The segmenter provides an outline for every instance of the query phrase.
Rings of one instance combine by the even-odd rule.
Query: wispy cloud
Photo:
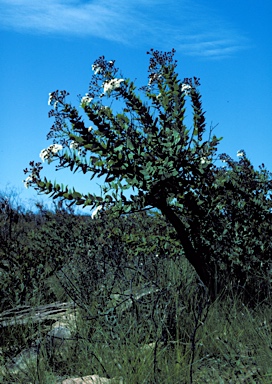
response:
[[[209,14],[207,10],[198,8],[197,1],[193,3],[187,0],[117,0],[113,1],[105,0],[48,0],[44,2],[36,0],[0,0],[0,27],[23,31],[30,31],[34,33],[71,35],[78,36],[93,36],[99,38],[118,42],[123,44],[152,46],[162,49],[169,49],[173,47],[189,55],[213,58],[217,58],[229,56],[247,46],[247,40],[232,27],[225,22]]]

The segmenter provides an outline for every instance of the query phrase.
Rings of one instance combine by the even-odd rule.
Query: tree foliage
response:
[[[213,297],[223,290],[227,282],[237,289],[243,288],[249,298],[254,296],[262,286],[262,293],[266,293],[270,285],[271,233],[271,175],[263,165],[256,171],[244,152],[240,150],[238,162],[225,154],[218,156],[217,149],[220,139],[206,129],[205,114],[203,110],[198,77],[179,80],[173,50],[167,53],[151,50],[148,72],[148,84],[137,91],[134,82],[129,79],[123,79],[114,61],[108,61],[102,56],[93,63],[93,73],[88,93],[79,101],[86,117],[81,117],[79,110],[66,101],[67,91],[56,91],[50,94],[49,102],[53,107],[49,115],[55,117],[55,122],[47,136],[55,142],[40,155],[46,162],[57,161],[57,169],[69,167],[72,172],[81,171],[92,179],[96,176],[103,179],[102,195],[85,194],[41,177],[42,164],[32,161],[24,173],[30,173],[25,184],[33,186],[41,193],[49,194],[53,198],[69,200],[71,204],[94,207],[101,206],[110,213],[126,214],[146,210],[159,210],[173,227],[184,253]],[[186,112],[189,108],[192,112],[192,126],[188,128]],[[104,104],[104,100],[111,102],[110,107]]]

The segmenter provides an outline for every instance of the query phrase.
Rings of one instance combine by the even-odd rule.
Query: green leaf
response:
[[[72,197],[73,195],[74,200],[75,199],[81,198],[82,195],[78,192],[73,192]]]
[[[125,213],[126,213],[130,212],[132,207],[130,206],[132,205],[125,205],[123,209]]]
[[[116,176],[108,174],[108,175],[105,180],[105,182],[109,182],[107,183],[111,182],[116,179]]]

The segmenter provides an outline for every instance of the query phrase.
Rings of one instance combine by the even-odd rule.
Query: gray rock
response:
[[[7,364],[6,369],[9,373],[14,374],[18,374],[19,372],[26,371],[28,370],[30,365],[33,364],[37,364],[38,347],[31,347],[31,348],[22,350],[18,355],[13,358],[11,362]]]
[[[59,326],[54,328],[49,332],[48,333],[46,337],[47,339],[47,344],[48,344],[54,348],[60,348],[64,346],[67,344],[67,340],[69,340],[73,337],[72,336],[70,329],[64,326]]]
[[[53,358],[54,360],[61,361],[65,360],[67,354],[75,344],[75,340],[72,336],[72,333],[68,326],[60,324],[58,325],[48,332],[46,336],[46,342],[45,344],[47,353],[49,358]]]

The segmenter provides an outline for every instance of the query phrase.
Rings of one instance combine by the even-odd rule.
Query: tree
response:
[[[226,155],[217,156],[217,147],[221,139],[212,134],[212,128],[206,133],[205,113],[202,108],[199,79],[195,77],[179,80],[176,70],[177,63],[174,59],[174,50],[167,53],[151,50],[148,72],[148,85],[140,88],[144,100],[135,92],[136,88],[132,80],[122,78],[114,61],[107,61],[104,56],[97,58],[92,67],[94,72],[90,84],[89,91],[80,101],[80,105],[91,123],[86,124],[78,109],[66,102],[67,91],[56,91],[50,94],[48,103],[54,107],[48,115],[55,117],[55,122],[48,135],[48,139],[54,139],[54,143],[40,153],[41,158],[46,162],[58,161],[57,169],[68,167],[74,172],[91,173],[91,177],[104,178],[101,197],[91,193],[85,194],[40,177],[42,165],[33,161],[25,172],[30,174],[25,181],[26,186],[32,186],[41,193],[49,194],[53,198],[70,200],[71,204],[95,207],[100,206],[113,214],[122,214],[158,209],[172,225],[182,246],[184,253],[213,298],[224,289],[228,278],[236,286],[247,288],[252,287],[251,271],[265,271],[268,277],[271,248],[268,238],[271,232],[271,200],[269,194],[271,187],[271,174],[263,167],[255,171],[243,150],[239,152],[239,161],[235,161]],[[186,126],[186,104],[190,101],[193,114],[193,123],[191,129]],[[103,101],[109,99],[117,104],[114,108],[104,105]],[[134,192],[127,197],[127,190]],[[220,159],[224,164],[217,165]]]

